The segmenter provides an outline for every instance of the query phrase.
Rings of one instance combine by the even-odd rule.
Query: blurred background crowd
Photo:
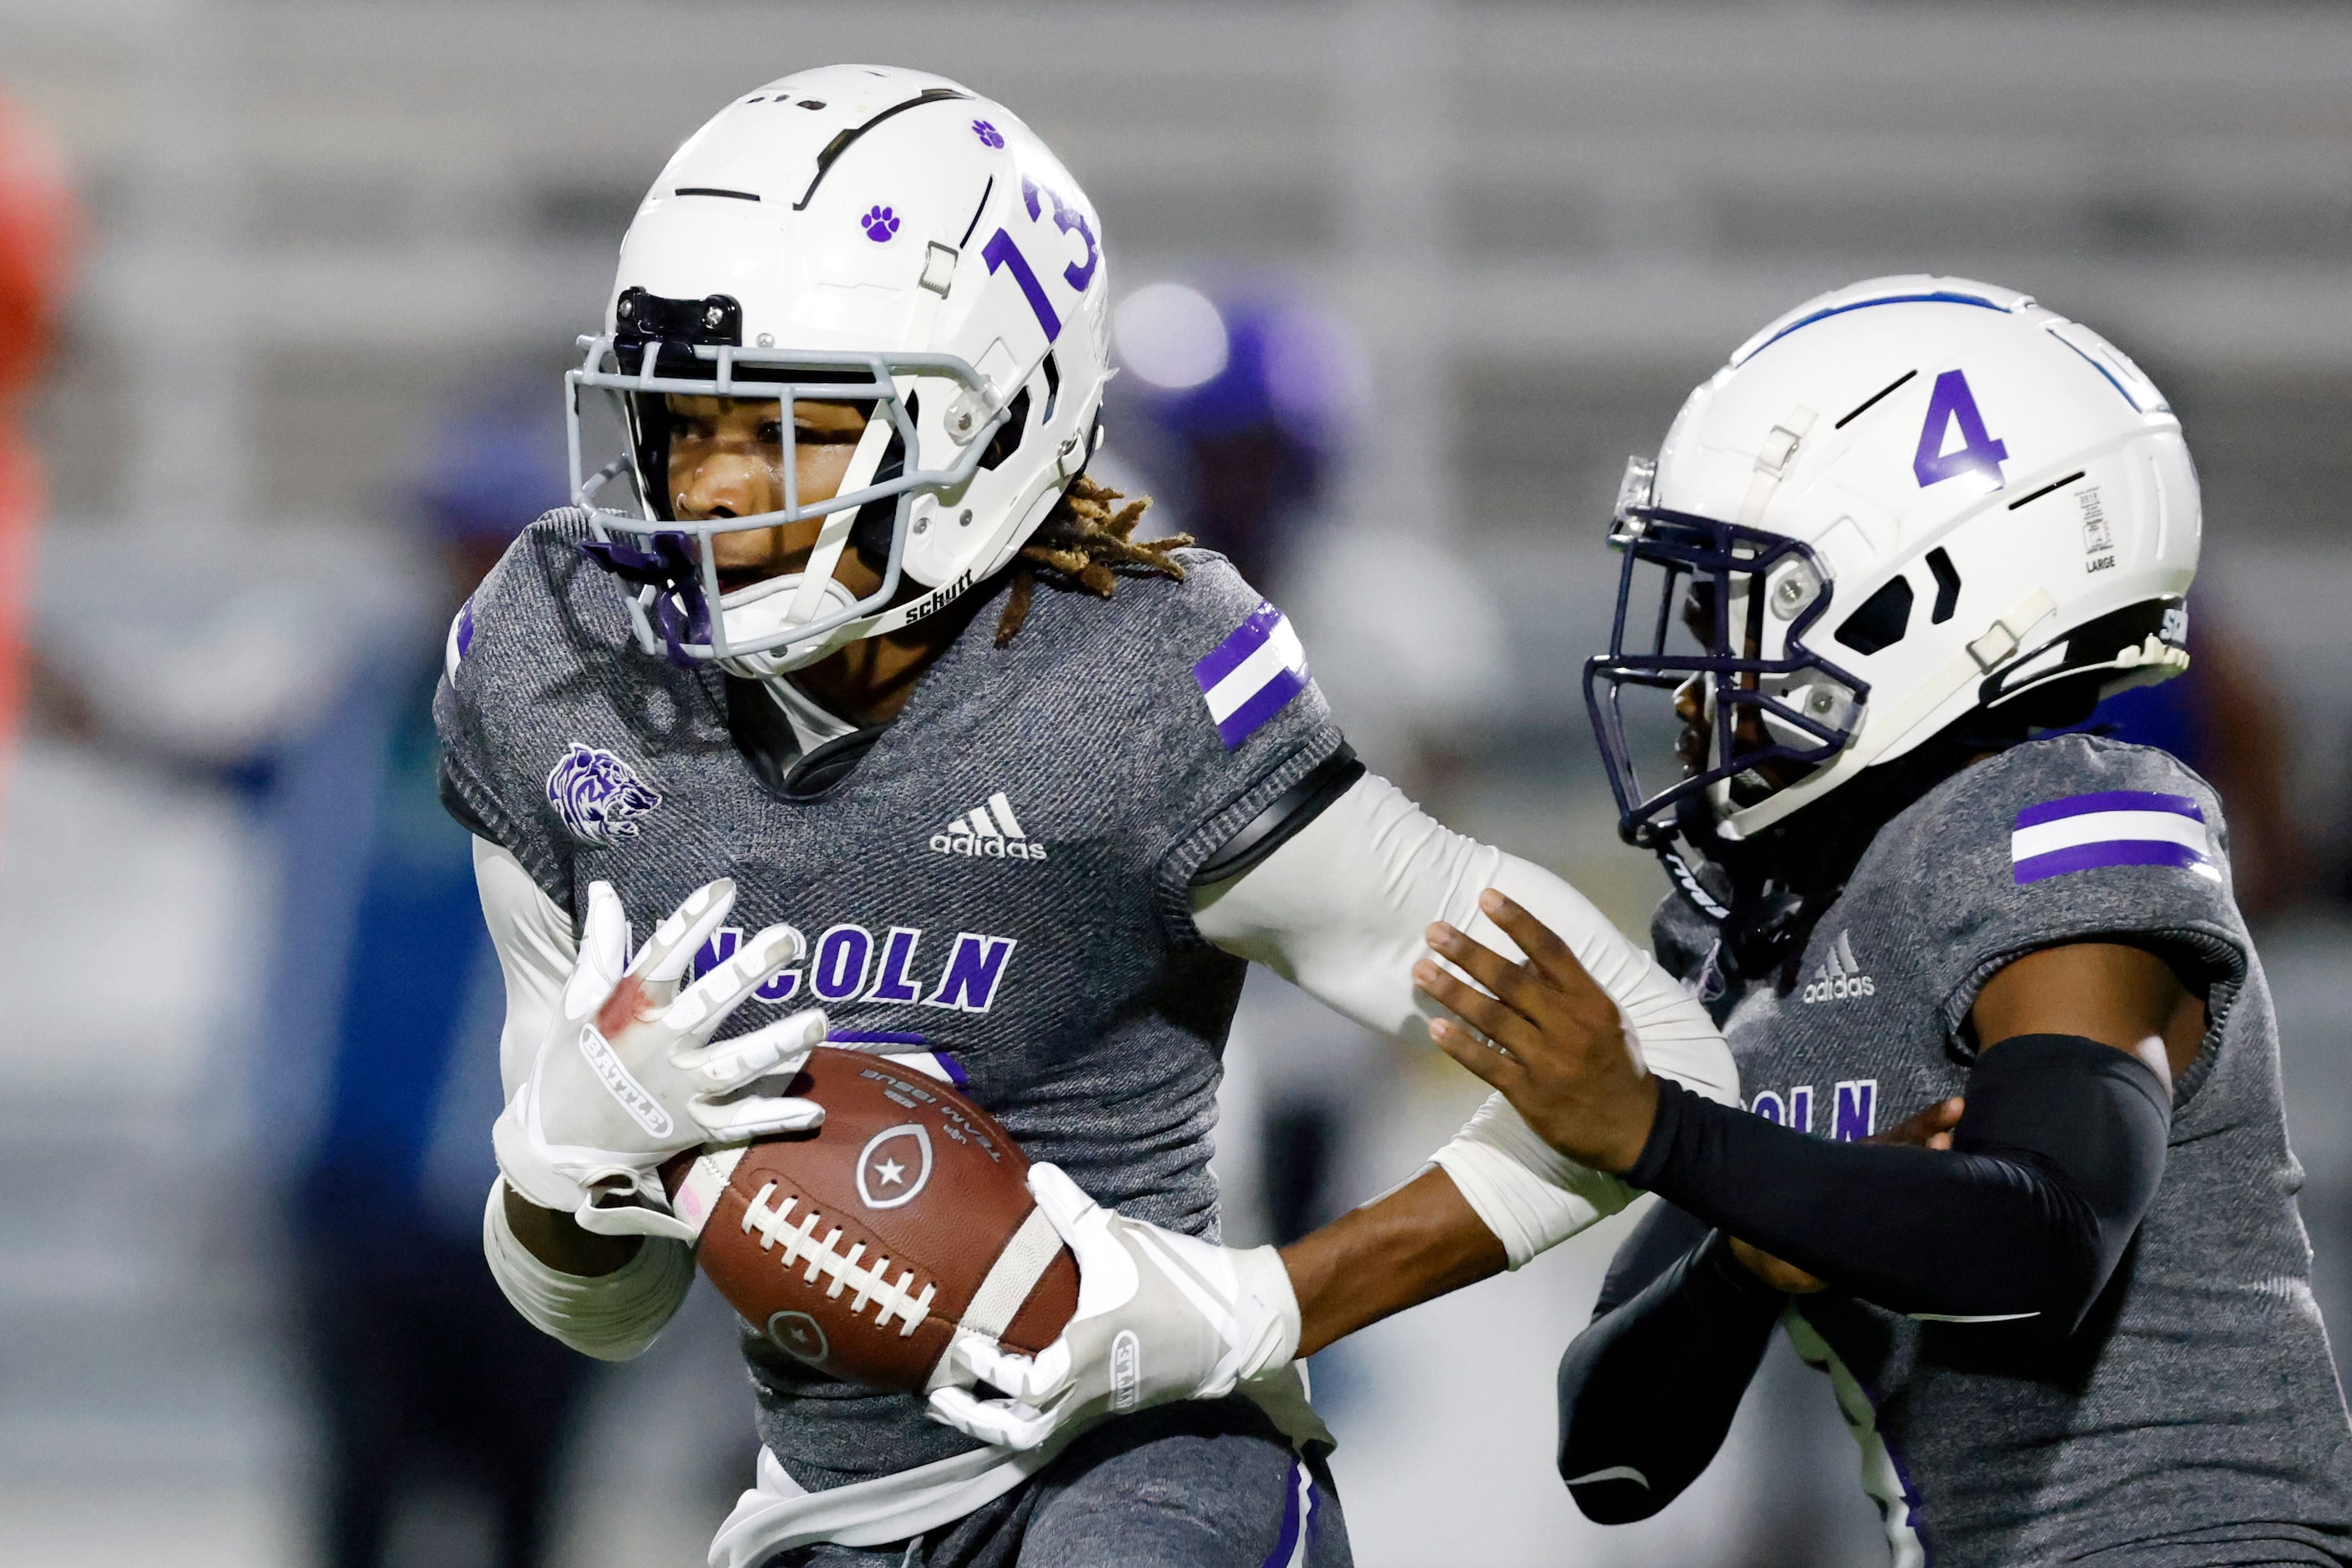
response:
[[[749,1405],[722,1306],[703,1293],[643,1362],[598,1370],[529,1333],[499,1303],[478,1257],[499,1009],[460,833],[434,805],[427,697],[449,608],[517,528],[563,495],[559,373],[599,311],[628,215],[673,146],[730,96],[796,68],[863,58],[940,69],[1013,105],[1057,150],[1104,213],[1120,363],[1100,475],[1234,557],[1291,615],[1358,749],[1455,826],[1555,866],[1637,933],[1662,880],[1618,840],[1578,688],[1614,598],[1601,529],[1625,455],[1653,449],[1685,393],[1751,331],[1804,296],[1874,273],[1942,270],[2023,289],[2125,346],[2173,397],[2204,479],[2208,550],[2192,606],[2193,675],[2102,719],[2178,751],[2218,784],[2284,1024],[2287,1082],[2325,1305],[2342,1336],[2352,1311],[2352,9],[2330,4],[1989,5],[1941,0],[1688,0],[1603,7],[1513,0],[1030,0],[985,5],[710,0],[0,0],[0,1561],[37,1565],[690,1564],[750,1468]],[[1864,1564],[1885,1561],[1825,1385],[1777,1352],[1713,1473],[1655,1521],[1611,1532],[1583,1523],[1550,1471],[1552,1362],[1588,1310],[1620,1222],[1506,1279],[1373,1330],[1316,1366],[1360,1563]],[[1370,1044],[1277,983],[1254,983],[1237,1026],[1220,1146],[1231,1237],[1286,1237],[1406,1174],[1479,1098],[1457,1069]]]

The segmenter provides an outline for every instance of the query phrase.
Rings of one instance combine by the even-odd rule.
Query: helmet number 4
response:
[[[2009,456],[2004,443],[1990,436],[1962,371],[1949,370],[1939,374],[1932,391],[1914,461],[1914,472],[1923,489],[1972,469],[1983,472],[1998,485],[2006,482],[2000,465]],[[1944,449],[1949,427],[1956,425],[1961,445],[1948,451]]]

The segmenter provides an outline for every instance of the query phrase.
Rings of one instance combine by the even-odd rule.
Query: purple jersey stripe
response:
[[[1285,1476],[1284,1488],[1284,1510],[1276,1543],[1262,1563],[1262,1568],[1289,1568],[1296,1556],[1302,1524],[1300,1505],[1302,1466],[1295,1456]]]
[[[960,1089],[970,1086],[968,1075],[955,1057],[947,1051],[933,1051],[931,1056],[946,1073],[950,1081]]]
[[[2014,827],[2021,830],[2045,823],[2096,812],[2119,811],[2162,811],[2180,815],[2202,822],[2201,810],[2192,798],[2175,795],[2132,791],[2110,791],[2084,794],[2028,807],[2017,813]]]
[[[2149,866],[2191,868],[2209,864],[2207,858],[2190,847],[2159,840],[2110,840],[2076,846],[2018,861],[2014,867],[2014,882],[2019,886],[2072,872],[2115,866]]]
[[[921,1048],[925,1044],[925,1036],[916,1033],[837,1029],[828,1031],[825,1043],[854,1045],[886,1045]]]
[[[1236,749],[1262,726],[1276,715],[1308,685],[1309,676],[1306,670],[1284,668],[1256,693],[1217,725],[1226,750]]]
[[[1224,641],[1194,664],[1194,675],[1200,689],[1206,693],[1265,643],[1274,627],[1283,619],[1281,614],[1270,602],[1261,601],[1257,608]]]

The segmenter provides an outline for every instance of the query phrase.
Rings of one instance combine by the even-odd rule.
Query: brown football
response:
[[[951,1086],[882,1058],[821,1047],[790,1090],[823,1104],[827,1117],[816,1133],[709,1148],[665,1166],[664,1176],[678,1215],[701,1228],[697,1260],[726,1300],[782,1349],[835,1377],[906,1392],[928,1389],[951,1340],[967,1330],[1034,1352],[1058,1336],[1077,1305],[1076,1264],[1024,1186],[1028,1160],[997,1122]]]

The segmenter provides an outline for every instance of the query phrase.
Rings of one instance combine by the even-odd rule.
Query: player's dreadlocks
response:
[[[1113,595],[1118,579],[1117,568],[1131,568],[1182,582],[1185,571],[1170,552],[1194,543],[1193,536],[1179,534],[1137,543],[1130,537],[1150,505],[1149,498],[1138,498],[1120,508],[1124,495],[1082,475],[1073,482],[1017,559],[1017,572],[994,635],[995,647],[1005,647],[1024,624],[1039,573],[1046,573],[1055,587],[1084,590],[1104,599]]]

